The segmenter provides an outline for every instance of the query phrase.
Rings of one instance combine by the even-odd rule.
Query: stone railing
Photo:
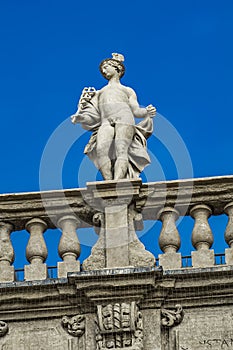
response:
[[[229,218],[225,231],[225,241],[229,247],[225,251],[225,263],[233,266],[233,176],[218,177],[172,181],[142,184],[140,180],[128,180],[88,183],[86,189],[76,189],[61,191],[52,191],[32,193],[6,194],[0,196],[0,282],[11,282],[15,281],[14,258],[14,252],[11,240],[11,232],[27,229],[30,235],[25,254],[29,263],[24,269],[24,280],[45,280],[48,276],[47,267],[45,263],[48,253],[43,234],[48,229],[60,228],[62,232],[59,244],[57,248],[62,261],[58,262],[58,278],[66,277],[68,272],[75,272],[80,271],[80,245],[78,237],[78,228],[94,227],[99,236],[97,243],[93,246],[91,254],[82,264],[83,270],[94,270],[106,268],[150,266],[155,266],[155,257],[148,251],[138,239],[135,231],[142,229],[144,220],[159,220],[163,223],[159,238],[159,245],[163,253],[159,255],[159,264],[165,270],[182,268],[182,258],[179,252],[181,241],[176,222],[180,216],[190,216],[195,220],[192,232],[192,244],[195,249],[192,253],[192,268],[204,268],[214,266],[215,262],[214,252],[211,248],[213,241],[213,235],[207,219],[212,215],[226,214]]]

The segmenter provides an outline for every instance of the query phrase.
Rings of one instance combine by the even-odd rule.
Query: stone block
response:
[[[5,266],[7,265],[0,265],[0,282],[13,282],[14,280],[15,275],[14,274],[14,267],[9,265]]]
[[[179,269],[183,266],[182,265],[181,253],[171,252],[166,252],[168,253],[160,254],[159,255],[159,265],[163,267],[164,270]]]
[[[233,248],[229,248],[225,249],[225,260],[227,265],[233,265]]]
[[[25,265],[25,270],[24,268],[25,276],[25,280],[27,281],[38,280],[42,280],[47,279],[48,276],[47,271],[47,265],[45,264],[40,264],[34,263],[36,264]]]
[[[214,250],[201,249],[203,250],[196,251],[192,251],[191,256],[192,254],[192,267],[195,267],[202,268],[214,266],[215,262],[214,254]]]
[[[80,262],[78,261],[74,261],[72,262],[58,262],[57,267],[58,265],[58,278],[66,278],[68,272],[79,272],[80,270]]]
[[[128,209],[126,204],[122,205],[119,205],[107,207],[105,210],[106,226],[106,249],[107,267],[120,267],[129,265],[129,255],[128,246],[129,242],[128,225]]]

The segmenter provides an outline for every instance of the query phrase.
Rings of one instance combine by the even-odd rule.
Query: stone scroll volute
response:
[[[184,315],[183,309],[181,305],[177,304],[174,309],[164,309],[166,308],[161,309],[161,325],[164,327],[168,328],[173,327],[178,325],[182,322]]]

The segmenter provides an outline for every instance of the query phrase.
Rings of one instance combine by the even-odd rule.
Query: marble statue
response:
[[[150,104],[145,108],[141,108],[138,103],[136,94],[132,88],[122,85],[120,81],[125,72],[124,59],[124,55],[113,53],[111,58],[107,58],[100,63],[100,73],[108,80],[108,84],[98,91],[92,87],[84,88],[79,101],[77,112],[70,117],[74,124],[80,123],[84,129],[93,131],[92,135],[84,151],[94,163],[101,172],[104,180],[115,180],[127,178],[137,178],[146,165],[150,163],[150,159],[146,147],[146,139],[153,133],[153,123],[152,118],[156,113],[155,107]],[[134,118],[142,118],[144,119],[136,125]]]

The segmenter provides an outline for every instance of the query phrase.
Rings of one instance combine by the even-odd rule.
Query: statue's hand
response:
[[[150,117],[154,117],[156,114],[156,108],[152,105],[151,104],[146,107],[148,117],[149,116]]]

